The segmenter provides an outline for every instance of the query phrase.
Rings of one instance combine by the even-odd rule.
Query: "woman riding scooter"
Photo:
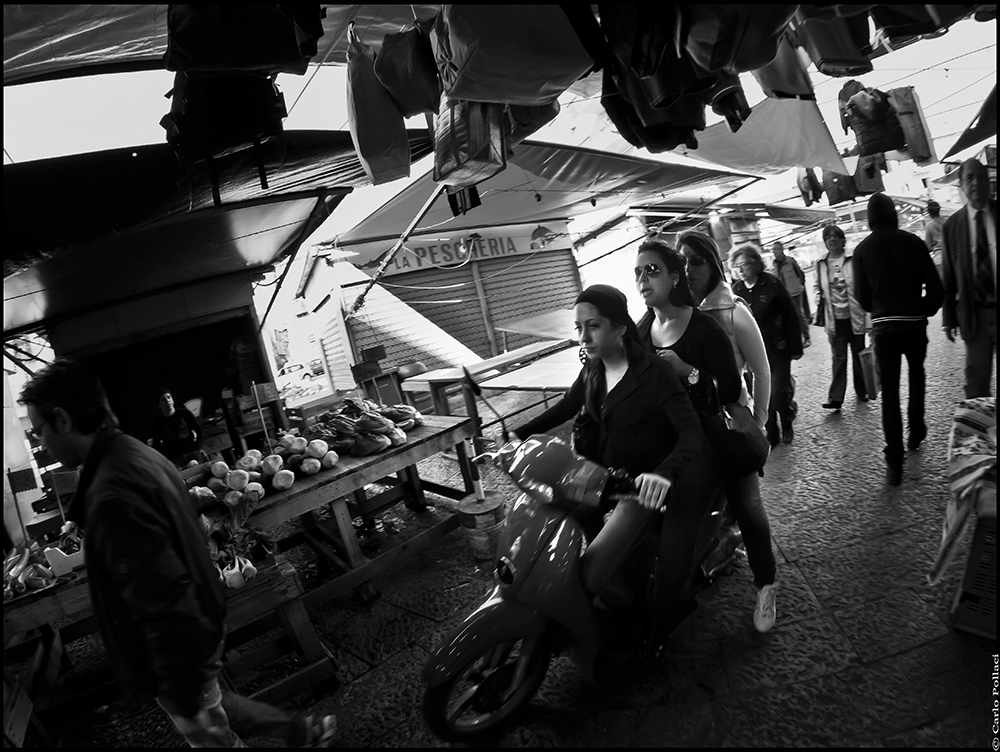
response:
[[[648,308],[637,327],[642,343],[648,350],[669,363],[681,378],[702,422],[717,418],[722,405],[739,400],[742,382],[733,352],[724,330],[708,315],[697,310],[688,285],[684,257],[662,240],[647,240],[640,245],[635,264],[635,286]],[[685,591],[694,563],[693,559],[697,535],[707,509],[722,490],[726,470],[716,452],[707,449],[687,471],[683,484],[674,489],[674,499],[668,507],[661,530],[657,597],[664,625],[660,640],[694,608],[695,602]]]
[[[579,454],[605,467],[623,469],[636,478],[639,499],[618,502],[603,528],[588,547],[581,562],[582,577],[589,592],[598,595],[605,605],[613,608],[627,605],[632,601],[628,583],[619,568],[654,524],[656,511],[666,505],[668,493],[705,452],[707,445],[700,421],[676,372],[665,362],[648,354],[640,343],[635,325],[628,313],[626,298],[621,291],[606,285],[592,285],[578,296],[575,307],[575,324],[584,366],[578,378],[560,401],[513,432],[520,439],[545,432],[574,418],[574,447]]]

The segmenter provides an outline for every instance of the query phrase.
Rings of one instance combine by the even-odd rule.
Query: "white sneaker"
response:
[[[756,606],[754,612],[754,625],[758,632],[764,633],[770,630],[774,625],[776,618],[776,612],[775,597],[777,586],[776,584],[770,584],[762,587],[758,592]]]

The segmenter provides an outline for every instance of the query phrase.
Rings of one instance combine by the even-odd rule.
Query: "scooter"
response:
[[[580,572],[580,559],[586,543],[582,525],[571,513],[577,505],[603,509],[611,501],[636,494],[634,480],[624,472],[609,470],[574,453],[565,440],[539,433],[521,442],[508,440],[498,451],[477,456],[477,461],[487,458],[507,473],[522,492],[509,510],[500,533],[494,576],[497,584],[486,600],[443,639],[421,672],[426,688],[422,712],[429,729],[444,741],[467,742],[495,733],[529,702],[544,680],[552,655],[570,648],[591,682],[602,643],[603,614],[595,607],[593,595],[585,590]],[[641,543],[628,562],[636,592],[635,609],[649,602],[655,565],[655,537]],[[710,551],[718,548],[725,498],[721,493],[700,536],[695,560],[701,562]]]

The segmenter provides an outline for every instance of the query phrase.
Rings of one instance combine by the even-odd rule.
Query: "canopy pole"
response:
[[[710,201],[703,203],[674,220],[667,220],[660,225],[656,231],[657,234],[661,233],[665,225],[678,222],[688,216],[704,209],[743,189],[748,187],[764,179],[763,177],[758,176],[753,178],[748,182]],[[612,250],[578,265],[582,267],[595,262],[625,248],[633,243],[638,242],[642,238],[635,238]]]
[[[423,219],[434,203],[445,189],[445,185],[439,183],[416,216],[390,250],[386,254],[378,269],[369,281],[363,291],[358,295],[351,308],[345,315],[345,321],[355,316],[361,308],[368,293],[384,273],[388,266],[414,230],[419,222]]]

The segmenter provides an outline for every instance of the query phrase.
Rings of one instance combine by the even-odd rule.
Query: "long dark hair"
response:
[[[688,230],[683,232],[678,236],[677,243],[679,249],[685,246],[689,248],[698,256],[703,258],[708,262],[710,269],[709,281],[707,291],[712,291],[718,286],[719,282],[725,279],[725,273],[722,260],[719,254],[718,247],[714,240],[707,234],[693,230]]]
[[[678,279],[669,295],[669,302],[675,306],[688,306],[695,307],[696,305],[688,283],[686,269],[686,260],[682,254],[664,241],[656,239],[648,239],[639,246],[637,253],[653,252],[661,259],[668,273],[674,273],[678,274]]]

